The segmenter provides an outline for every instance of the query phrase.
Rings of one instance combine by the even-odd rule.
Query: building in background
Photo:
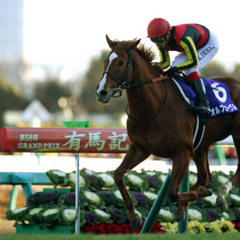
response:
[[[23,8],[24,0],[0,0],[0,62],[8,62],[13,63],[18,62],[22,59],[23,55]]]
[[[32,93],[25,87],[23,82],[26,70],[26,65],[24,62],[23,50],[24,22],[24,0],[0,0],[0,79],[5,81],[10,84],[15,88],[15,90],[25,94],[29,95]]]

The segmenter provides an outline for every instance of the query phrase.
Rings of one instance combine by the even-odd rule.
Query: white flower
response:
[[[149,199],[153,201],[157,198],[157,195],[151,192],[143,192],[144,195]]]
[[[162,222],[168,222],[172,221],[173,217],[172,213],[169,211],[162,209],[159,211],[159,215]]]
[[[213,206],[214,205],[215,205],[217,197],[216,194],[213,193],[212,195],[204,198],[205,201],[209,203],[209,204]]]
[[[222,215],[225,220],[228,220],[230,217],[228,213],[224,212],[223,211]]]
[[[86,198],[90,201],[95,203],[98,204],[100,203],[100,197],[96,194],[92,192],[88,191],[84,191],[84,194]]]
[[[66,177],[66,173],[58,170],[53,170],[52,173],[60,177]]]
[[[114,191],[114,194],[116,198],[122,201],[123,201],[122,195],[121,194],[119,190],[115,190],[117,191]]]
[[[21,212],[26,210],[27,208],[28,207],[25,207],[21,208],[17,208],[13,210],[12,211],[13,214],[17,214]]]
[[[194,174],[189,174],[189,182],[192,187],[197,181],[197,176],[193,175]]]
[[[166,216],[167,217],[171,217],[172,215],[173,214],[169,211],[162,209],[160,209],[159,214],[160,215]]]
[[[230,194],[230,198],[237,201],[238,202],[240,202],[240,196],[239,196],[235,194]]]
[[[99,209],[94,209],[94,211],[98,218],[100,222],[105,222],[109,220],[110,220],[111,216],[112,215],[108,214],[105,212]]]
[[[156,175],[156,172],[153,172],[149,171],[145,173],[148,174],[146,175],[152,176]]]
[[[60,211],[59,210],[58,208],[53,208],[55,209],[47,209],[47,210],[43,212],[43,216],[46,217],[50,215],[56,214]]]
[[[85,185],[85,181],[83,177],[81,175],[79,179],[80,183],[80,187],[84,187]]]
[[[64,219],[70,221],[75,221],[76,217],[76,213],[75,209],[65,209],[62,214]]]
[[[162,183],[165,182],[167,176],[165,174],[161,174],[159,177],[159,179]]]
[[[75,186],[76,182],[76,174],[74,173],[70,173],[69,176],[69,181],[73,183]],[[81,176],[79,176],[80,187],[84,187],[85,185],[85,181],[83,177]]]
[[[202,213],[200,212],[195,209],[188,209],[188,216],[189,220],[198,220],[196,221],[202,220]]]
[[[69,176],[69,181],[70,181],[75,184],[76,184],[76,174],[74,173],[70,173]]]
[[[240,196],[239,196],[235,194],[231,194],[229,195],[232,203],[235,207],[240,207]]]
[[[94,209],[94,212],[101,217],[106,218],[110,218],[110,214],[108,214],[105,212],[99,209]]]
[[[86,174],[91,175],[95,175],[95,173],[93,171],[86,169],[84,170]]]
[[[43,208],[34,208],[29,211],[29,215],[33,216],[34,215],[38,214],[42,209]]]
[[[133,174],[127,174],[126,176],[129,180],[131,182],[136,185],[141,186],[143,182],[143,180],[139,177]]]
[[[100,177],[107,187],[110,187],[114,185],[115,183],[113,177],[108,174],[103,173],[98,175]]]
[[[227,178],[221,175],[218,175],[218,180],[220,184],[224,184],[229,180]]]

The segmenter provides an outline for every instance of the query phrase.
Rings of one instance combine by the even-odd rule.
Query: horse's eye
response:
[[[123,60],[119,60],[118,65],[121,66],[125,63],[124,62]]]

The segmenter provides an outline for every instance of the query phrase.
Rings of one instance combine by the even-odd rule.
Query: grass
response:
[[[228,240],[226,239],[235,240],[239,240],[240,236],[240,234],[238,233],[228,233],[220,234],[216,233],[196,234],[192,234],[188,233],[186,234],[158,234],[130,235],[91,235],[87,234],[79,235],[60,235],[56,234],[52,235],[23,235],[19,234],[5,235],[0,235],[0,240],[33,240],[31,239],[38,240],[66,240],[64,239],[71,240],[160,240],[197,240],[210,240]]]

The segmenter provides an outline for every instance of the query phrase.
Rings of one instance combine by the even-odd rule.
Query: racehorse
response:
[[[208,151],[210,146],[216,142],[224,139],[230,135],[232,135],[238,156],[240,153],[240,112],[222,115],[207,120],[205,134],[199,147],[194,151],[193,144],[193,138],[196,121],[196,116],[187,110],[189,106],[184,100],[173,81],[164,76],[162,68],[153,63],[155,55],[152,51],[141,44],[139,45],[141,39],[136,39],[129,41],[122,41],[112,40],[106,35],[106,39],[111,50],[109,55],[104,62],[104,71],[103,76],[96,88],[96,94],[99,101],[105,104],[110,102],[113,97],[120,97],[125,88],[128,102],[127,111],[128,116],[127,125],[128,134],[131,141],[130,147],[121,164],[114,172],[114,179],[120,191],[127,209],[130,223],[132,228],[138,228],[141,224],[141,220],[139,216],[135,211],[133,202],[124,184],[123,179],[124,174],[136,166],[147,158],[152,154],[159,157],[172,159],[172,171],[167,195],[171,201],[178,201],[179,203],[174,215],[175,221],[180,221],[184,219],[185,215],[185,211],[190,201],[211,195],[213,193],[204,186],[211,180],[211,175],[208,160]],[[216,204],[218,212],[223,212],[227,207],[227,202],[225,198],[233,185],[240,181],[240,165],[238,162],[238,167],[235,175],[224,184],[219,187]],[[185,174],[188,169],[191,158],[196,163],[198,179],[194,186],[187,193],[179,193],[179,188]],[[240,109],[240,81],[227,77],[218,77],[214,79],[219,82],[223,82],[228,85],[231,97],[236,106]]]

